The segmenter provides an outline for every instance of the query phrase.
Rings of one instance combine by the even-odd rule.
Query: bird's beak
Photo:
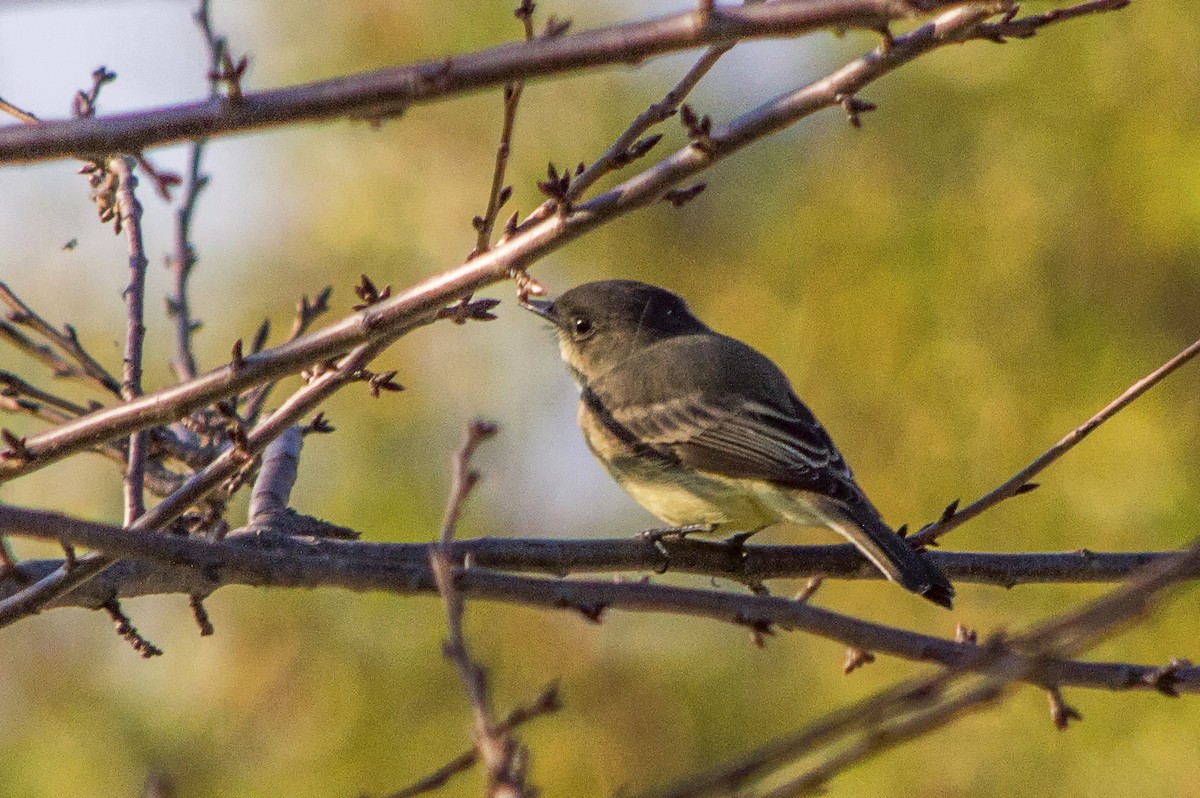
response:
[[[553,313],[553,301],[533,298],[528,298],[520,302],[521,307],[545,319],[553,324],[557,327],[561,327],[561,323],[557,316]]]

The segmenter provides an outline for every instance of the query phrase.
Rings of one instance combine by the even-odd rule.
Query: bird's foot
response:
[[[644,529],[637,533],[637,537],[657,544],[666,538],[675,538],[682,540],[691,534],[700,533],[705,534],[712,533],[716,528],[716,524],[694,524],[690,525]]]
[[[668,538],[673,538],[682,541],[690,534],[697,533],[710,533],[716,529],[716,524],[695,524],[690,525],[671,527],[653,528],[640,531],[636,536],[640,539],[652,543],[654,547],[661,557],[661,561],[655,568],[656,573],[661,574],[666,573],[670,565],[670,555],[667,547],[663,541]]]

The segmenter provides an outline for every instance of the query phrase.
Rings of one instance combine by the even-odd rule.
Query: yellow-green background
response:
[[[868,491],[893,523],[929,521],[950,499],[982,494],[1200,333],[1200,14],[1191,2],[1159,0],[1045,31],[1030,42],[954,46],[903,69],[863,93],[881,107],[856,131],[831,111],[757,145],[709,173],[707,193],[681,211],[662,205],[610,225],[541,262],[533,271],[554,292],[588,279],[631,276],[682,292],[705,320],[773,356],[829,428]],[[0,795],[134,796],[152,768],[172,774],[181,796],[346,796],[395,790],[468,745],[466,700],[438,649],[444,622],[435,599],[225,588],[207,602],[218,633],[199,639],[182,597],[128,601],[125,609],[167,655],[143,662],[96,613],[57,610],[0,632]],[[341,122],[219,141],[210,148],[213,183],[197,211],[194,308],[205,324],[196,345],[210,367],[267,315],[285,330],[297,295],[334,284],[337,314],[347,313],[358,273],[401,287],[459,263],[474,241],[469,219],[482,209],[499,122],[498,92],[415,109],[377,130]],[[589,796],[662,782],[736,755],[921,668],[887,658],[844,678],[838,645],[785,633],[757,650],[744,632],[708,621],[611,613],[599,627],[574,616],[472,602],[466,627],[504,711],[560,679],[565,708],[520,732],[533,753],[532,780],[552,796]],[[435,534],[447,485],[447,458],[474,414],[498,420],[503,434],[479,456],[486,479],[467,512],[461,535],[627,535],[651,522],[590,462],[573,423],[573,394],[547,330],[513,306],[511,286],[499,285],[499,322],[419,330],[381,358],[409,390],[376,402],[352,388],[327,406],[338,434],[308,440],[295,508],[364,530],[367,540],[427,541]],[[1063,735],[1050,726],[1042,694],[1025,688],[1004,705],[878,759],[833,783],[838,796],[1200,795],[1197,699],[1068,690],[1086,720]],[[948,546],[995,551],[1172,548],[1197,534],[1200,377],[1194,366],[1146,396],[1045,474],[1042,487],[953,533]],[[252,60],[248,88],[281,85],[483,47],[516,34],[508,2],[217,3],[216,22]],[[201,95],[202,57],[182,2],[58,6],[43,23],[27,5],[0,12],[0,25],[45,35],[0,65],[39,78],[3,83],[2,96],[54,117],[99,62],[117,70],[108,110]],[[112,368],[119,367],[125,245],[94,222],[82,179],[62,163],[0,171],[1,277],[56,321],[70,320]],[[682,57],[529,85],[516,129],[513,207],[530,210],[546,163],[589,161],[691,62]],[[957,610],[947,614],[882,583],[829,584],[816,600],[834,609],[947,636],[958,621],[984,630],[1017,629],[1100,592],[1100,587],[960,587]],[[820,35],[801,43],[745,45],[720,64],[693,103],[720,122],[875,45],[872,35]],[[108,462],[79,459],[2,488],[0,499],[119,522],[120,479]],[[1149,662],[1200,654],[1195,589],[1183,589],[1140,627],[1093,652],[1100,657]],[[150,257],[148,386],[169,383],[164,271],[157,264],[170,245],[170,210],[143,187]],[[557,0],[540,6],[586,27],[671,8]],[[42,379],[38,365],[6,351],[0,365]],[[446,786],[442,795],[480,795],[476,773]],[[763,539],[830,541],[825,532],[774,533]],[[656,156],[685,141],[673,120]],[[157,155],[178,169],[179,148]]]

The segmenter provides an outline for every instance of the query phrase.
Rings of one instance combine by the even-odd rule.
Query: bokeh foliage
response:
[[[1183,0],[1163,0],[1047,30],[1030,42],[948,48],[899,71],[864,93],[881,107],[855,131],[834,111],[809,120],[714,169],[705,194],[681,211],[663,205],[604,228],[534,268],[553,291],[591,278],[638,277],[683,292],[704,319],[775,357],[823,420],[890,521],[920,524],[956,496],[971,499],[995,485],[1200,331],[1200,106],[1196,102],[1200,12]],[[128,601],[127,610],[167,656],[143,663],[94,614],[59,610],[4,631],[0,660],[0,794],[132,795],[152,767],[174,775],[182,796],[382,793],[432,769],[468,743],[466,700],[439,652],[443,618],[436,601],[326,592],[292,593],[226,589],[208,601],[218,634],[198,640],[181,598]],[[377,130],[341,123],[215,143],[213,153],[285,167],[218,172],[198,216],[200,353],[212,366],[266,314],[284,328],[295,296],[333,283],[343,312],[358,272],[400,287],[458,263],[472,246],[471,216],[483,208],[502,105],[497,92],[415,110]],[[533,778],[550,795],[598,795],[666,780],[739,753],[920,668],[886,659],[845,678],[837,645],[785,633],[757,650],[741,631],[691,619],[611,615],[598,627],[574,616],[471,603],[467,631],[488,664],[500,708],[533,698],[547,680],[561,679],[566,708],[521,732],[534,753]],[[351,390],[328,407],[338,434],[308,442],[295,506],[387,541],[432,539],[444,500],[448,456],[472,414],[499,420],[503,435],[479,457],[486,476],[462,527],[463,535],[624,535],[651,523],[592,464],[573,425],[573,393],[547,331],[515,308],[507,285],[497,323],[419,330],[382,359],[410,389],[377,402]],[[1027,688],[1006,705],[883,758],[837,782],[839,794],[893,796],[1200,794],[1194,699],[1069,692],[1087,720],[1061,735],[1047,721],[1044,697]],[[1200,452],[1200,377],[1193,368],[1153,391],[1046,473],[1042,488],[951,534],[947,546],[999,551],[1176,548],[1194,537]],[[216,4],[217,22],[253,57],[252,86],[278,85],[482,47],[518,34],[506,3],[319,2]],[[516,206],[529,211],[548,159],[562,165],[592,158],[691,62],[675,56],[634,69],[616,69],[528,86],[518,123],[512,169]],[[1101,590],[1096,587],[961,588],[959,608],[947,615],[887,585],[850,583],[825,586],[817,600],[844,611],[949,636],[957,620],[984,630],[1019,628]],[[742,46],[718,66],[693,103],[719,121],[874,46],[870,35]],[[4,275],[103,346],[120,337],[120,242],[93,246],[87,266],[44,254],[68,235],[55,228],[24,270],[10,262]],[[4,499],[119,519],[119,481],[107,463],[66,464],[8,489]],[[1185,589],[1142,626],[1101,647],[1098,657],[1157,662],[1197,653],[1196,589]],[[562,0],[540,7],[586,26],[648,11]],[[53,290],[111,265],[100,314]],[[205,220],[230,209],[265,222],[231,239]],[[151,374],[166,381],[166,322],[152,318]],[[447,786],[445,796],[479,795],[477,775]],[[778,530],[766,540],[829,540],[825,533]],[[148,224],[167,230],[167,209],[148,198]],[[238,197],[249,183],[272,207],[248,206]],[[661,151],[685,141],[669,122]],[[82,187],[68,200],[89,214]]]

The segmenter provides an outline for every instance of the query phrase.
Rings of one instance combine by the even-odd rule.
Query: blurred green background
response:
[[[703,319],[774,357],[830,430],[876,503],[894,524],[927,522],[952,498],[977,498],[1200,333],[1200,12],[1192,2],[1161,0],[1047,30],[1029,42],[952,46],[899,71],[863,93],[881,107],[854,131],[837,111],[814,117],[711,171],[708,191],[681,211],[664,204],[608,226],[533,269],[554,293],[591,278],[638,277],[682,292]],[[0,631],[0,795],[136,795],[150,770],[171,774],[180,796],[379,795],[423,775],[469,744],[466,700],[438,649],[444,626],[438,601],[329,591],[291,592],[226,588],[207,601],[218,634],[199,639],[182,597],[128,601],[125,609],[167,655],[143,662],[96,613],[57,610]],[[336,314],[348,312],[358,273],[401,287],[459,263],[474,243],[469,219],[483,208],[500,118],[498,91],[413,110],[378,130],[345,122],[222,140],[209,147],[213,183],[196,216],[198,353],[211,368],[266,315],[285,331],[297,296],[333,284]],[[742,631],[700,620],[612,613],[597,627],[571,615],[470,603],[467,632],[488,666],[501,712],[561,679],[565,709],[521,730],[533,753],[532,780],[552,796],[597,795],[664,782],[745,751],[922,668],[888,659],[843,678],[840,646],[788,633],[757,650]],[[545,327],[516,309],[505,284],[497,323],[426,328],[400,342],[380,360],[409,390],[377,402],[351,389],[327,406],[338,434],[308,440],[295,508],[364,530],[368,540],[428,541],[435,534],[447,486],[447,462],[470,416],[485,415],[503,427],[478,458],[486,477],[459,531],[464,536],[626,535],[653,523],[591,461],[574,425],[574,393]],[[1066,691],[1086,720],[1060,735],[1048,721],[1044,695],[1026,688],[1003,706],[878,759],[833,783],[834,794],[890,796],[1200,795],[1196,699]],[[1192,366],[1139,401],[1043,475],[1042,488],[952,533],[947,546],[991,551],[1172,549],[1196,535],[1200,375]],[[203,55],[185,3],[10,4],[0,11],[0,96],[57,117],[100,62],[121,75],[100,101],[109,112],[203,95]],[[278,86],[482,47],[516,36],[511,3],[305,2],[215,4],[215,22],[252,61],[247,88]],[[0,170],[0,276],[54,321],[71,320],[113,370],[120,362],[125,244],[95,222],[83,181],[66,162]],[[691,55],[529,85],[518,120],[512,169],[516,208],[531,210],[546,162],[589,161],[691,64]],[[948,637],[958,621],[985,631],[1020,628],[1102,591],[1102,587],[959,587],[959,606],[949,615],[882,583],[827,584],[818,604]],[[692,103],[719,122],[875,46],[873,35],[742,45],[720,63]],[[75,459],[0,489],[0,499],[120,522],[120,479],[107,461]],[[1184,588],[1142,625],[1095,650],[1097,657],[1156,663],[1198,653],[1197,590]],[[148,386],[170,383],[165,269],[150,271]],[[584,28],[687,6],[558,0],[539,6]],[[143,187],[151,263],[171,248],[170,209]],[[826,532],[778,530],[762,540],[830,542]],[[0,365],[44,381],[37,365],[6,351]],[[442,796],[480,795],[474,773],[443,788]],[[181,169],[183,147],[154,153],[158,162]],[[686,140],[672,120],[659,156]],[[52,549],[19,543],[23,556],[49,556]]]

